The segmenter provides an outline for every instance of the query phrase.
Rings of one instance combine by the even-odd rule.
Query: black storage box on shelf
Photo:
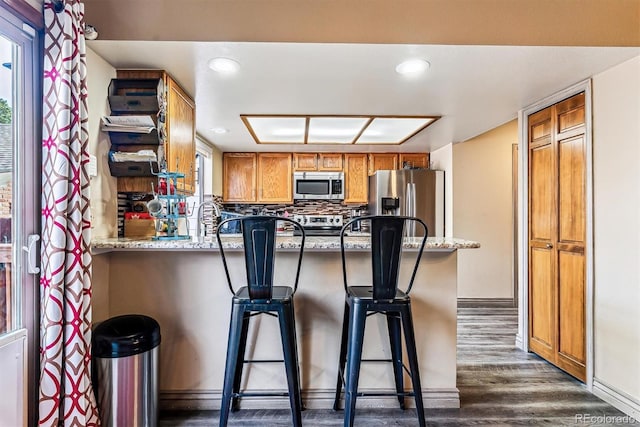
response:
[[[110,139],[112,145],[159,145],[160,142],[157,129],[154,129],[149,133],[117,132],[108,132]]]
[[[124,114],[141,113],[145,112],[150,113],[158,113],[160,105],[159,102],[159,96],[164,92],[164,87],[162,79],[112,79],[109,88],[108,97],[110,107],[112,114]]]
[[[114,162],[110,159],[108,164],[110,170],[111,176],[120,177],[153,176],[152,172],[158,172],[158,165],[155,161],[151,163],[147,161],[142,161],[138,162],[132,161],[118,162]]]

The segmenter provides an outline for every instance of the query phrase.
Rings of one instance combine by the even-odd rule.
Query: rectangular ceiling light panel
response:
[[[272,116],[268,117],[246,116],[242,118],[257,143],[274,144],[278,143],[297,144],[303,144],[305,139],[306,117],[282,117]]]
[[[308,115],[240,115],[242,119],[257,144],[367,144],[374,145],[381,144],[394,145],[401,144],[428,126],[440,117],[434,116],[414,117],[399,117],[364,115],[360,116],[352,116],[328,115],[324,116]]]
[[[436,118],[407,118],[395,117],[391,118],[383,117],[376,117],[369,125],[358,139],[355,144],[401,144],[433,122]]]
[[[351,144],[362,131],[363,127],[371,120],[367,117],[310,117],[309,130],[307,143],[334,143]]]

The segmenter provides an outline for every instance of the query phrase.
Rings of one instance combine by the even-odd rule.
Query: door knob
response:
[[[545,245],[547,249],[549,249],[553,248],[553,245],[549,243]]]

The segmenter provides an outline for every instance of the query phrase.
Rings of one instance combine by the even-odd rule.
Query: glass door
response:
[[[35,31],[0,5],[0,369],[3,373],[0,383],[0,425],[33,425],[36,403],[38,323],[38,273],[39,248],[40,162],[39,119],[39,86],[36,69],[37,64],[36,53],[37,36]]]
[[[4,37],[0,36],[0,176],[0,335],[10,332],[17,328],[17,321],[13,318],[20,314],[15,311],[14,303],[17,299],[12,273],[13,250],[12,239],[12,203],[13,159],[13,144],[14,134],[12,122],[13,114],[13,84],[12,67],[14,46],[12,42]]]

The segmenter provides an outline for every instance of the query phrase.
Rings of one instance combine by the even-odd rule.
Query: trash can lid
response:
[[[140,315],[129,315],[123,315],[111,318],[97,325],[93,332],[93,353],[94,357],[105,358],[113,358],[124,357],[142,353],[152,349],[159,345],[161,340],[159,323],[151,317]]]

